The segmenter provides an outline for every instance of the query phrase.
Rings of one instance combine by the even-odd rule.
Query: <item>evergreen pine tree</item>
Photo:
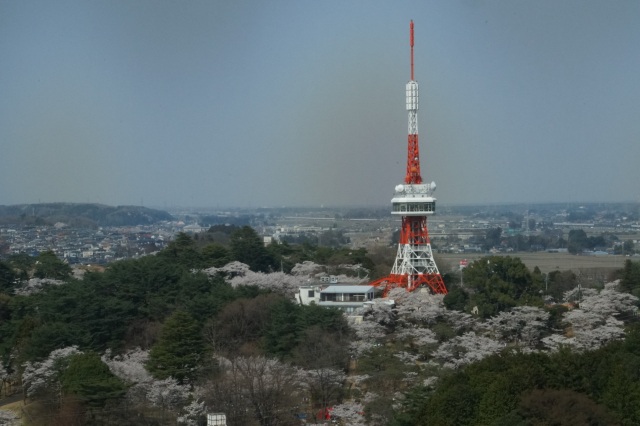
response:
[[[148,371],[157,378],[162,379],[173,377],[181,383],[191,380],[195,377],[196,367],[201,363],[205,348],[200,325],[191,315],[184,311],[178,309],[167,319],[162,329],[160,339],[151,349],[147,366]]]

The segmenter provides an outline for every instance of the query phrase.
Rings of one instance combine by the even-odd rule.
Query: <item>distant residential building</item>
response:
[[[184,226],[183,228],[183,232],[193,234],[198,233],[205,232],[208,228],[202,226],[196,223],[197,224],[192,224]]]

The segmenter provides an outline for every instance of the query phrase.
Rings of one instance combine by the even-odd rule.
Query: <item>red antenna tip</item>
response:
[[[413,49],[414,45],[414,24],[412,20],[410,22],[410,37],[411,57],[411,81],[415,80],[414,79],[414,53]]]
[[[410,46],[413,47],[414,45],[414,24],[412,20],[410,22]]]

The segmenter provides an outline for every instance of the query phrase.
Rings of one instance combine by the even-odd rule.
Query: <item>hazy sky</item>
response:
[[[404,179],[407,143],[407,114],[404,107],[405,85],[409,78],[409,20],[415,21],[415,76],[420,85],[419,131],[423,180],[436,182],[439,204],[529,202],[640,201],[640,1],[530,0],[357,1],[353,0],[65,1],[2,0],[0,6],[0,204],[47,202],[97,202],[114,205],[239,207],[389,205],[394,187]]]

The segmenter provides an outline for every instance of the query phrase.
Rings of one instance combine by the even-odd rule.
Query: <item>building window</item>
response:
[[[308,293],[308,297],[310,298],[314,298],[314,290],[309,290]]]

